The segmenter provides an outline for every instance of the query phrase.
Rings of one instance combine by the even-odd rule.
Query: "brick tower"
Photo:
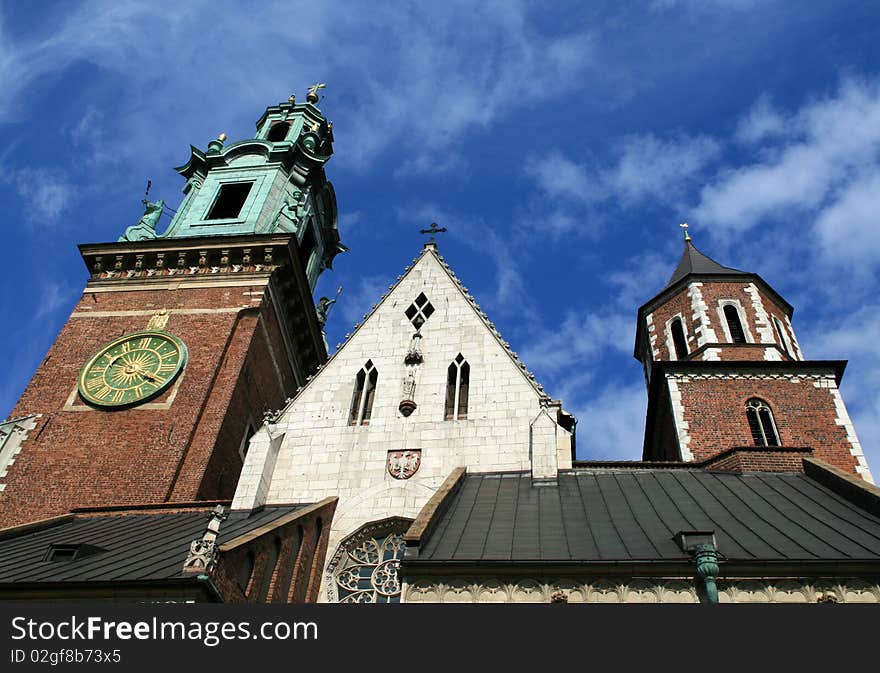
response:
[[[193,147],[189,161],[176,171],[185,178],[184,198],[164,233],[155,231],[165,203],[144,201],[146,213],[115,242],[79,246],[90,276],[81,298],[6,423],[0,425],[0,527],[67,512],[73,507],[232,498],[249,437],[262,422],[264,412],[280,407],[328,357],[312,294],[319,275],[343,248],[337,232],[335,194],[323,170],[332,153],[332,126],[317,107],[318,97],[313,89],[303,105],[290,101],[268,108],[258,121],[255,137],[227,144],[223,134],[203,152]]]
[[[686,233],[683,254],[666,287],[639,309],[634,356],[643,363],[649,397],[643,458],[652,461],[709,461],[720,467],[785,469],[806,454],[873,481],[839,389],[846,362],[805,360],[791,323],[793,308],[757,274],[724,267],[700,252]]]

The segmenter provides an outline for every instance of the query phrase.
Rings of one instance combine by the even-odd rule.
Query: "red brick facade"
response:
[[[727,469],[757,469],[756,465],[786,465],[798,470],[799,460],[784,452],[772,459],[754,454],[727,454],[732,448],[755,446],[746,411],[746,402],[756,397],[770,407],[781,447],[806,447],[817,458],[852,473],[860,466],[861,451],[841,402],[837,385],[844,363],[802,361],[795,336],[788,323],[792,308],[755,275],[742,273],[734,278],[689,274],[640,309],[639,339],[643,347],[636,350],[636,356],[643,359],[649,384],[649,408],[644,451],[644,459],[705,462],[725,453],[725,460],[711,466]],[[677,365],[668,323],[678,316],[682,320],[689,355]],[[735,301],[746,343],[732,343],[721,306]]]
[[[697,331],[698,324],[694,319],[693,303],[689,291],[690,283],[686,283],[650,313],[655,336],[654,349],[659,353],[651,355],[654,360],[665,361],[676,359],[669,349],[668,322],[677,316],[682,318],[690,359],[703,359],[701,354],[706,347],[721,348],[720,360],[764,360],[764,352],[768,346],[777,348],[781,360],[794,360],[794,335],[786,323],[787,310],[759,284],[755,284],[762,305],[770,320],[774,343],[762,343],[757,328],[757,316],[751,294],[746,291],[751,282],[724,282],[702,281],[696,279],[692,282],[702,283],[699,287],[708,320],[708,327],[714,330],[716,340],[699,347]],[[719,313],[719,302],[725,300],[736,300],[746,314],[743,324],[751,345],[729,343]],[[788,341],[781,343],[772,320],[774,316],[782,326]]]
[[[296,389],[296,376],[282,338],[278,315],[268,295],[269,273],[247,280],[196,282],[185,279],[147,289],[127,290],[125,283],[115,288],[89,285],[11,415],[42,414],[3,480],[7,487],[0,494],[0,527],[63,513],[75,507],[223,498],[232,498],[242,464],[239,450],[250,427],[258,427],[265,411],[279,408]],[[107,411],[87,406],[75,391],[81,367],[98,348],[121,335],[145,329],[152,314],[164,308],[170,312],[166,330],[181,338],[188,348],[188,361],[177,381],[157,399],[128,409]]]
[[[286,525],[280,526],[227,552],[221,544],[219,563],[212,577],[225,603],[293,603],[316,602],[320,589],[321,575],[325,560],[329,531],[337,500],[333,500],[314,509],[308,508],[308,512]],[[251,568],[244,585],[243,569]]]

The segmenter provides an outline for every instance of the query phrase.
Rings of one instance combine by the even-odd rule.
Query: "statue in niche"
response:
[[[308,197],[307,193],[294,187],[292,192],[288,193],[272,225],[272,231],[277,230],[279,219],[283,216],[290,222],[289,227],[292,233],[297,233],[300,225],[303,221],[308,212]]]
[[[151,202],[145,199],[143,201],[145,209],[144,213],[138,223],[127,228],[118,241],[136,241],[154,239],[158,237],[156,229],[166,203],[161,199],[155,202]]]

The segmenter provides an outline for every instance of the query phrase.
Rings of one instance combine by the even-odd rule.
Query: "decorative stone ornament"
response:
[[[228,516],[226,508],[219,504],[212,512],[207,528],[202,538],[192,541],[190,547],[190,551],[183,565],[184,572],[197,572],[201,571],[210,572],[216,567],[217,559],[217,552],[216,539],[219,534],[220,525]]]
[[[392,451],[388,451],[387,462],[387,468],[389,473],[394,479],[405,480],[411,477],[418,471],[421,461],[421,449],[408,449],[410,450]]]
[[[187,350],[183,342],[172,334],[159,330],[146,330],[121,337],[107,344],[91,357],[82,369],[78,381],[78,390],[83,399],[94,405],[107,408],[121,408],[144,402],[157,396],[167,389],[182,370],[186,362]]]

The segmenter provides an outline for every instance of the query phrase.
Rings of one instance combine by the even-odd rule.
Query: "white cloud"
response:
[[[822,211],[834,207],[842,195],[846,195],[853,180],[864,181],[880,171],[877,154],[880,149],[880,87],[877,82],[847,80],[834,95],[807,104],[789,119],[789,134],[776,145],[764,146],[757,161],[723,171],[703,189],[694,215],[720,233],[749,230],[765,218],[822,217]],[[760,124],[746,122],[740,127],[755,136],[760,136]]]
[[[773,106],[768,96],[762,95],[753,106],[747,116],[741,119],[737,127],[736,136],[742,143],[756,143],[770,137],[789,134],[791,126],[791,121],[787,119],[777,110]]]
[[[595,397],[584,404],[571,409],[577,418],[577,450],[578,458],[584,460],[641,460],[642,454],[646,411],[647,407],[647,396],[643,385],[634,384],[611,386],[607,387]]]
[[[542,331],[537,333],[533,341],[521,351],[521,357],[528,366],[551,374],[562,371],[570,372],[574,366],[580,371],[592,360],[597,359],[600,353],[608,349],[626,351],[632,345],[626,337],[632,335],[634,316],[623,312],[597,310],[581,313],[568,313],[560,323],[547,326]]]
[[[391,282],[387,275],[368,275],[358,279],[354,287],[346,286],[338,301],[339,311],[346,324],[346,331],[356,323],[361,322],[364,315],[370,311],[373,305],[377,304]]]
[[[564,156],[559,151],[555,151],[540,160],[531,160],[526,167],[527,175],[535,181],[540,190],[548,196],[566,198],[577,202],[584,201],[593,201],[596,197],[595,192],[596,188],[595,179],[590,177],[586,168]]]
[[[49,280],[43,285],[33,318],[35,320],[40,320],[55,313],[60,308],[72,300],[77,293],[76,289],[62,283]]]
[[[5,179],[11,182],[24,203],[24,214],[28,221],[36,225],[56,224],[66,214],[74,218],[73,204],[77,201],[77,190],[68,177],[59,171],[41,168],[37,169],[26,168],[17,170],[7,169]]]
[[[683,135],[661,138],[651,134],[626,136],[620,140],[614,150],[612,162],[605,167],[589,168],[585,162],[578,162],[556,151],[539,160],[531,161],[526,167],[526,175],[534,181],[545,197],[553,197],[573,206],[590,207],[609,202],[628,207],[659,201],[668,203],[684,199],[687,189],[720,154],[721,146],[715,139],[705,136],[688,137]],[[587,233],[595,231],[599,224],[598,218],[592,212],[587,225],[583,216],[579,217],[557,205],[553,213],[550,230],[558,234],[580,230]],[[542,197],[537,203],[546,203]]]
[[[649,134],[638,136],[629,136],[623,140],[617,165],[602,173],[601,179],[609,196],[631,204],[648,200],[673,199],[680,195],[691,179],[700,174],[707,165],[717,157],[720,151],[720,144],[715,140],[705,136],[681,136],[665,139]]]
[[[592,65],[592,43],[586,31],[550,35],[540,31],[528,17],[529,7],[517,2],[486,3],[449,2],[404,9],[397,3],[344,4],[281,1],[262,4],[256,21],[251,7],[229,2],[218,12],[215,3],[195,0],[176,7],[174,12],[158,12],[152,2],[120,0],[109,5],[65,5],[51,21],[22,37],[0,26],[0,81],[4,81],[4,96],[0,103],[0,122],[26,115],[28,95],[73,65],[86,64],[113,75],[114,113],[105,120],[116,131],[124,127],[127,141],[118,152],[157,152],[148,131],[157,127],[204,132],[204,116],[180,116],[197,99],[219,124],[255,118],[261,111],[252,107],[255,99],[270,103],[286,98],[288,91],[278,91],[279,81],[302,87],[315,79],[330,83],[322,106],[334,116],[336,136],[349,149],[339,162],[366,169],[374,165],[376,154],[392,148],[434,156],[421,162],[421,170],[444,166],[442,153],[466,134],[536,102],[525,91],[528,82],[553,81],[554,86],[543,91],[545,101],[582,85],[584,72]],[[191,38],[199,30],[210,31],[211,58],[204,58],[204,43]]]
[[[880,170],[874,170],[848,184],[839,191],[834,202],[822,211],[817,218],[815,228],[822,249],[826,256],[837,263],[854,264],[850,267],[855,273],[861,269],[871,273],[870,267],[877,264],[880,259],[880,179]],[[858,266],[860,262],[868,263],[866,268]]]

